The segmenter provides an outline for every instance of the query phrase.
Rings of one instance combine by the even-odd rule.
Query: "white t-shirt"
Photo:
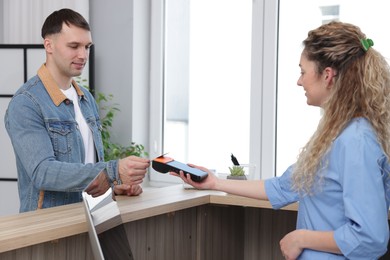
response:
[[[75,119],[79,127],[80,132],[82,136],[83,141],[85,150],[85,159],[84,164],[91,163],[95,163],[96,161],[95,149],[94,145],[93,136],[91,131],[84,117],[81,112],[79,104],[79,99],[76,91],[74,87],[71,85],[70,89],[65,90],[61,90],[69,100],[72,100],[74,106],[75,114]]]

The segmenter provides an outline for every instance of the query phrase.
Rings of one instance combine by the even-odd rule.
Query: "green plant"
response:
[[[148,155],[143,145],[132,142],[127,146],[122,145],[111,141],[111,128],[113,124],[113,120],[117,112],[121,111],[120,110],[117,103],[112,103],[113,95],[111,94],[106,95],[102,93],[97,93],[96,101],[99,107],[101,113],[104,113],[101,117],[102,130],[101,132],[104,150],[105,156],[105,161],[118,159],[119,158],[123,158],[128,156],[133,155],[141,157],[147,157]]]
[[[229,167],[231,177],[232,176],[245,176],[245,172],[243,167],[238,165],[233,165],[235,166]]]
[[[114,160],[132,155],[143,157],[147,157],[148,155],[143,145],[132,142],[128,145],[122,145],[111,141],[111,130],[116,113],[120,111],[118,103],[112,103],[113,99],[113,94],[106,94],[98,92],[95,97],[97,104],[98,104],[101,116],[102,131],[101,132],[104,151],[104,161]],[[78,84],[83,86],[89,89],[89,88],[86,84],[87,80],[79,78],[75,79]]]

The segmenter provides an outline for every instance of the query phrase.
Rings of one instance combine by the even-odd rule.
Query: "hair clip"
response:
[[[360,39],[360,41],[362,45],[364,50],[366,51],[371,47],[375,44],[374,43],[372,39],[367,38],[365,39]]]

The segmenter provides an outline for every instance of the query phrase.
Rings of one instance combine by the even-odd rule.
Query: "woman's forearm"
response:
[[[262,180],[250,180],[252,181],[232,180],[218,179],[215,184],[214,190],[215,189],[216,190],[223,191],[228,193],[247,197],[264,200],[268,200],[268,198],[265,192],[264,181]]]
[[[302,230],[302,244],[303,248],[308,248],[313,250],[322,251],[338,254],[341,254],[341,252],[335,241],[334,236],[334,232],[332,231],[318,231],[306,230]]]
[[[309,249],[317,251],[321,251],[330,253],[341,254],[341,253],[334,239],[333,235],[334,231],[315,231],[309,230],[302,229],[298,230],[295,230],[291,232],[284,236],[280,243],[281,251],[283,255],[286,259],[297,259],[304,249]]]

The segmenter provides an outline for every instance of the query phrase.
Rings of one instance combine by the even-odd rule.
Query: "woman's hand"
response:
[[[189,174],[184,175],[183,171],[180,171],[180,175],[174,172],[169,173],[174,176],[179,176],[185,183],[189,184],[195,188],[200,189],[205,189],[221,191],[228,193],[246,197],[264,200],[268,200],[267,194],[266,194],[263,180],[250,180],[246,181],[236,180],[231,180],[221,179],[215,176],[211,171],[204,167],[198,166],[191,164],[187,164],[191,167],[197,168],[208,173],[208,175],[205,179],[200,182],[195,182],[191,179]]]
[[[189,184],[195,188],[200,189],[215,189],[216,183],[218,179],[211,171],[204,167],[198,166],[192,164],[188,164],[188,166],[195,168],[197,168],[203,171],[208,173],[208,175],[205,179],[200,182],[195,182],[191,179],[190,174],[186,174],[186,177],[183,172],[184,171],[180,171],[180,175],[174,172],[170,172],[170,175],[177,176],[181,178],[185,183]]]
[[[285,259],[293,260],[298,258],[298,257],[302,252],[303,248],[301,246],[300,240],[301,240],[303,233],[302,235],[303,230],[294,230],[283,237],[281,241],[280,240],[280,245],[281,251]]]

